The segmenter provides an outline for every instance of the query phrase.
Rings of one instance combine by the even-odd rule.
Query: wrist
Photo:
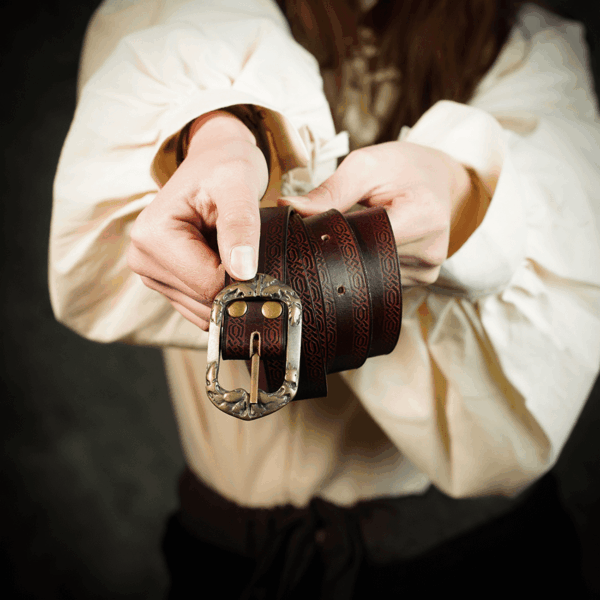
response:
[[[264,110],[260,110],[252,105],[233,105],[201,116],[187,125],[180,134],[177,147],[177,167],[181,164],[191,150],[194,154],[199,150],[205,150],[216,144],[221,144],[225,141],[245,141],[257,147],[263,154],[267,164],[267,170],[271,170],[271,151],[264,120],[266,115]]]
[[[189,176],[195,181],[199,172],[206,169],[218,173],[222,180],[219,185],[224,185],[240,177],[250,189],[257,188],[256,192],[261,199],[268,187],[269,173],[268,165],[253,133],[242,120],[224,110],[219,110],[205,114],[189,123],[179,136],[186,141],[181,145],[183,158],[178,167],[182,177]]]
[[[244,141],[252,144],[256,146],[258,141],[250,130],[240,119],[228,112],[219,110],[202,115],[191,123],[187,132],[182,132],[182,136],[187,134],[187,151],[185,155],[196,153],[200,151],[204,151],[212,146],[219,145],[227,141]]]

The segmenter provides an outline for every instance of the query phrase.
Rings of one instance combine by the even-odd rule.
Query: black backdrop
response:
[[[3,204],[3,384],[6,391],[0,403],[0,431],[3,447],[0,470],[0,540],[6,583],[15,598],[62,599],[163,598],[167,575],[158,549],[165,518],[175,507],[175,482],[183,464],[158,350],[120,345],[105,346],[86,341],[55,322],[49,303],[46,260],[53,176],[74,109],[77,63],[85,27],[98,2],[94,0],[14,3],[3,40],[2,67]]]
[[[2,396],[0,403],[0,548],[4,580],[0,585],[0,593],[4,598],[69,599],[163,598],[167,577],[159,550],[164,519],[175,506],[175,482],[183,464],[158,350],[117,345],[104,346],[83,340],[54,321],[48,298],[46,257],[54,171],[74,110],[77,62],[86,23],[98,3],[94,0],[11,3],[11,17],[5,15],[2,42],[2,147],[3,151],[2,288],[3,333]],[[555,470],[564,506],[578,528],[583,547],[583,568],[590,588],[600,593],[600,578],[595,567],[600,563],[600,391],[597,385]],[[591,26],[588,38],[598,55],[598,10],[595,3],[555,1],[566,15],[584,20]]]

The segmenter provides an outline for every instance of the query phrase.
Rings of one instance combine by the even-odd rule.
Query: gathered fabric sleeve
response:
[[[205,346],[206,335],[176,312],[160,294],[145,287],[140,278],[129,270],[126,257],[131,227],[138,216],[176,169],[175,152],[178,135],[188,122],[207,112],[233,105],[254,105],[260,109],[275,162],[270,168],[284,172],[307,166],[314,158],[314,150],[336,136],[315,59],[295,42],[276,3],[264,0],[143,1],[123,2],[111,0],[102,3],[88,27],[80,69],[77,109],[61,155],[55,181],[49,257],[49,283],[53,309],[58,320],[85,337],[102,342],[123,341],[128,343],[197,348]],[[330,170],[335,168],[335,157],[329,156]],[[270,177],[274,187],[280,178]]]
[[[492,197],[485,219],[464,245],[445,264],[435,285],[405,291],[405,309],[400,343],[392,355],[371,360],[367,368],[345,375],[373,418],[398,448],[445,492],[456,497],[493,493],[514,495],[553,466],[583,407],[600,367],[600,124],[583,43],[583,29],[579,24],[560,22],[543,10],[526,7],[508,45],[467,106],[450,102],[438,102],[410,129],[404,129],[401,139],[444,151],[475,170]]]

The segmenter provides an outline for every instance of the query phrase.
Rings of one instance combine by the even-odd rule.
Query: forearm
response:
[[[332,129],[330,116],[316,100],[307,111],[305,98],[323,98],[316,66],[291,38],[275,5],[262,2],[222,2],[180,3],[177,19],[150,24],[126,38],[112,41],[114,49],[83,76],[76,115],[63,149],[55,183],[50,252],[50,285],[53,307],[59,320],[84,336],[103,342],[119,340],[135,343],[195,347],[204,345],[197,328],[171,308],[163,297],[143,285],[139,277],[128,268],[126,254],[134,222],[170,182],[178,168],[175,151],[179,134],[187,124],[222,107],[255,106],[265,111],[266,130],[286,171],[305,164],[307,153],[297,129],[310,126],[313,139],[330,139]],[[253,180],[244,190],[255,210],[269,178],[264,153],[257,149],[257,138],[229,115],[220,115],[220,135],[230,134],[229,147],[251,149],[252,161],[238,161],[236,166],[245,170],[241,181]],[[205,122],[191,138],[194,157],[198,141],[198,159],[188,171],[190,184],[206,160],[200,157],[214,123]],[[107,28],[95,29],[87,38],[87,55],[94,55],[106,31],[124,33],[108,19]],[[233,23],[240,30],[234,41],[229,37]],[[223,168],[222,159],[214,163],[216,177]],[[274,74],[267,82],[260,77],[265,71]],[[240,198],[230,189],[226,190],[225,197]],[[206,22],[210,20],[210,35],[206,35]],[[228,158],[225,150],[219,155],[216,159]],[[111,16],[102,12],[100,20]]]

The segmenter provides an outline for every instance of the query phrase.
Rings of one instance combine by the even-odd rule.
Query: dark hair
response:
[[[469,100],[479,82],[494,62],[506,40],[522,2],[518,0],[380,0],[363,18],[355,7],[356,0],[279,0],[296,40],[316,57],[322,68],[333,68],[339,76],[344,57],[349,55],[357,41],[358,27],[363,24],[373,29],[377,37],[380,50],[377,66],[395,66],[401,74],[401,93],[393,112],[393,116],[378,142],[396,139],[403,125],[412,126],[427,109],[440,100],[451,100],[464,103]]]

